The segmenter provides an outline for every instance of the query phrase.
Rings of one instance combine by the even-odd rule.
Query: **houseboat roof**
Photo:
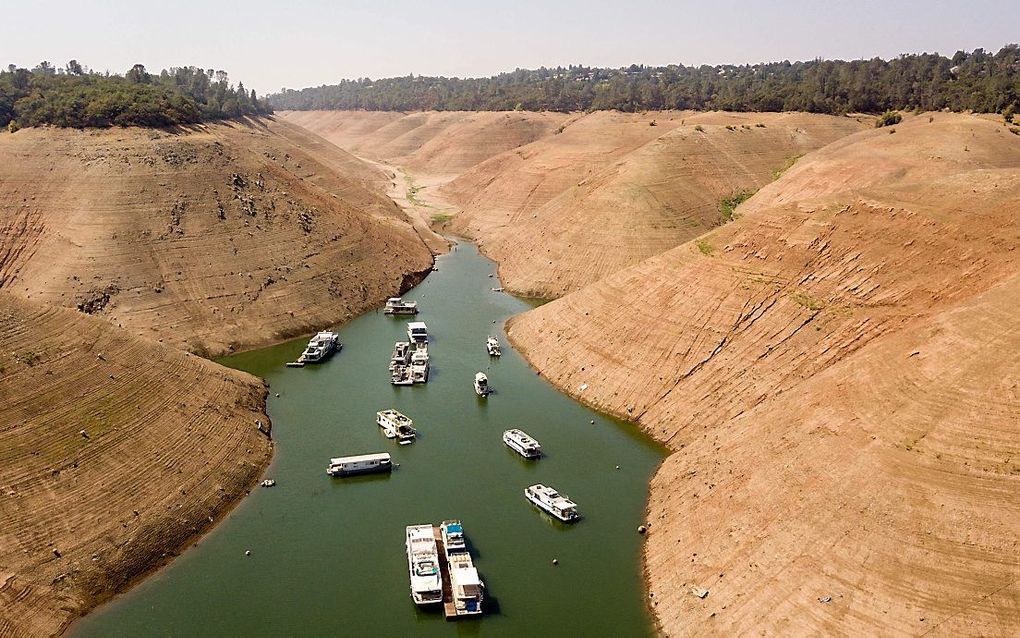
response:
[[[553,488],[542,484],[536,484],[531,486],[532,489],[540,493],[551,503],[561,509],[576,508],[577,504],[558,492]]]
[[[331,458],[331,465],[337,465],[345,463],[371,461],[375,460],[380,461],[390,461],[390,453],[375,453],[369,454]]]
[[[408,330],[427,330],[426,323],[418,321],[420,322],[408,322]]]
[[[459,567],[454,570],[455,575],[454,579],[458,585],[462,587],[467,586],[481,586],[481,581],[477,569],[474,567]]]

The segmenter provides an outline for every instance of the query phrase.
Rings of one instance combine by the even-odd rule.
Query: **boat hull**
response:
[[[344,477],[364,474],[381,473],[388,473],[392,471],[392,462],[375,466],[369,467],[327,469],[327,474],[333,477]]]

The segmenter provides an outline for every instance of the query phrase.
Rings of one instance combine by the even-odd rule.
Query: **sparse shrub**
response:
[[[1016,135],[1020,136],[1020,128],[1016,127],[1010,127],[1010,132]]]
[[[704,132],[704,130],[705,130],[703,126],[699,124],[694,127],[694,130],[700,132]]]
[[[793,166],[803,155],[802,154],[798,154],[789,157],[786,161],[783,166],[773,172],[773,178],[777,179]]]
[[[800,305],[805,308],[812,311],[820,311],[824,306],[824,302],[805,293],[796,293],[792,295],[793,300]]]
[[[878,128],[894,125],[900,123],[902,120],[902,115],[896,111],[886,111],[875,121],[875,127]]]
[[[697,241],[696,245],[698,249],[703,255],[707,256],[711,256],[714,251],[713,246],[707,241],[702,239]]]
[[[1014,121],[1015,109],[1015,105],[1011,104],[1003,109],[1002,114],[1004,121],[1008,124],[1012,124]]]
[[[928,121],[930,123],[932,123],[934,120],[934,116],[929,116]]]
[[[753,192],[743,191],[735,194],[730,197],[721,200],[719,208],[724,220],[728,222],[734,220],[734,212],[737,207],[753,195]]]
[[[736,130],[736,127],[732,125],[726,125],[726,127],[725,128],[730,131],[732,131]]]
[[[17,132],[20,128],[15,120],[11,120],[8,124],[7,128],[9,133],[13,134],[13,133]]]
[[[556,129],[555,134],[561,134],[565,129],[565,125],[561,125]]]
[[[766,124],[760,122],[755,124],[755,127],[760,128],[766,128]]]
[[[897,131],[896,130],[895,128],[891,128],[888,132],[890,133],[888,134],[893,134]]]
[[[654,119],[649,122],[649,126],[653,127],[658,125],[656,124],[658,123]]]

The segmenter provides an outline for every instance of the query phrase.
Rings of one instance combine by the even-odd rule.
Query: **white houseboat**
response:
[[[410,365],[397,365],[391,372],[391,384],[400,386],[413,384],[412,371]]]
[[[399,297],[394,297],[388,299],[383,310],[384,314],[391,315],[416,315],[418,312],[418,305],[416,301],[404,301]]]
[[[410,366],[412,381],[414,383],[427,383],[430,369],[428,348],[426,343],[423,343],[412,353]]]
[[[410,385],[418,383],[426,383],[429,377],[430,367],[428,345],[427,341],[412,342],[397,342],[392,355],[389,368],[391,375],[391,384],[396,385]]]
[[[311,338],[305,349],[296,361],[286,365],[296,367],[300,367],[308,363],[317,363],[322,361],[336,351],[343,347],[339,340],[339,333],[328,331],[321,331]]]
[[[497,338],[489,336],[486,341],[486,349],[489,355],[498,357],[501,356],[501,351],[500,344]]]
[[[460,520],[444,520],[441,525],[440,528],[445,550],[448,553],[452,551],[467,551],[465,538],[462,524]]]
[[[525,497],[541,509],[563,522],[576,522],[580,517],[577,511],[577,505],[567,497],[558,493],[555,489],[541,484],[537,484],[527,487],[524,491]]]
[[[401,413],[392,409],[377,412],[377,423],[387,438],[393,439],[397,439],[400,444],[405,444],[413,442],[416,436],[416,431],[413,425],[413,420]]]
[[[510,448],[517,452],[522,456],[529,459],[538,458],[542,455],[542,450],[538,441],[520,429],[511,429],[504,432],[502,437],[505,444]]]
[[[427,343],[428,339],[427,325],[423,322],[409,322],[407,326],[407,332],[409,340],[414,344],[420,344]]]
[[[449,571],[453,609],[456,616],[481,615],[484,596],[484,584],[480,578],[466,545],[462,523],[456,519],[442,522],[441,532]]]
[[[477,394],[482,397],[486,397],[491,393],[491,389],[488,384],[487,376],[481,372],[477,372],[474,379],[474,387]]]
[[[410,342],[403,341],[399,341],[395,343],[393,352],[391,358],[389,368],[391,372],[397,367],[403,365],[409,365],[412,353]]]
[[[440,558],[434,532],[434,527],[430,524],[425,525],[414,525],[406,527],[406,550],[408,562],[411,596],[414,602],[419,605],[437,604],[443,602],[442,580],[439,562]]]
[[[338,477],[369,473],[388,472],[392,471],[392,463],[389,453],[371,454],[332,458],[326,471],[329,476]]]

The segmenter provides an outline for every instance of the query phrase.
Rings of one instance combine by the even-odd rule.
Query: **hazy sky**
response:
[[[756,1],[712,0],[661,2],[642,0],[541,2],[521,0],[492,3],[437,0],[423,2],[367,0],[361,2],[301,0],[231,2],[176,0],[153,3],[110,0],[103,2],[52,0],[42,3],[5,1],[0,6],[0,63],[33,66],[43,59],[62,67],[72,57],[95,69],[122,72],[138,61],[154,71],[167,66],[195,65],[225,70],[262,94],[280,89],[329,84],[344,78],[408,75],[486,76],[516,68],[578,64],[601,66],[761,62],[787,59],[889,57],[906,52],[939,52],[946,54],[982,47],[993,51],[1018,38],[1016,0],[974,0],[962,3],[904,0],[790,0]]]

